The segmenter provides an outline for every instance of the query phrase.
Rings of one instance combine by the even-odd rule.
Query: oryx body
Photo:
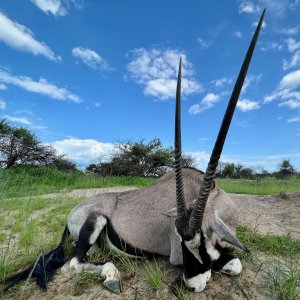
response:
[[[105,219],[103,228],[108,228],[107,233],[107,237],[116,248],[120,248],[120,243],[115,244],[118,237],[122,242],[127,244],[127,251],[124,246],[120,250],[132,254],[139,253],[168,256],[172,264],[182,264],[182,260],[181,243],[179,235],[175,233],[175,216],[171,214],[176,211],[176,197],[175,176],[175,172],[169,172],[159,179],[155,185],[136,190],[118,193],[98,194],[88,199],[74,208],[71,212],[68,218],[68,227],[72,236],[75,240],[79,239],[80,231],[84,223],[90,223],[90,226],[96,228],[97,217],[102,217]],[[238,220],[237,211],[234,204],[228,195],[218,187],[214,187],[208,200],[206,212],[202,228],[203,233],[210,237],[213,231],[216,214],[234,233]],[[184,169],[183,173],[185,193],[185,198],[192,208],[192,203],[197,197],[203,176],[203,173],[195,169]],[[224,248],[224,243],[219,238],[219,242]],[[87,235],[86,231],[81,233]],[[94,231],[90,231],[91,236]]]

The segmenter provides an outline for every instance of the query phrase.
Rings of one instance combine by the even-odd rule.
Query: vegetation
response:
[[[101,162],[97,165],[94,164],[87,167],[87,171],[92,171],[103,176],[144,176],[161,176],[165,171],[166,166],[170,166],[172,163],[173,152],[171,148],[167,149],[163,149],[160,139],[153,139],[147,145],[142,139],[137,142],[127,141],[116,145],[117,150],[110,162]]]
[[[282,256],[290,257],[294,257],[294,259],[300,259],[300,242],[296,240],[292,239],[290,235],[264,235],[250,231],[247,227],[243,226],[238,226],[237,231],[237,235],[242,243],[246,244],[251,250],[255,250],[271,254]]]
[[[229,179],[231,178],[218,179],[216,180],[219,187],[226,191],[226,192],[240,194],[266,195],[271,195],[277,194],[281,192],[300,192],[300,177],[294,177],[283,179],[277,179],[268,177],[260,180],[238,179]]]
[[[246,167],[239,163],[231,163],[229,162],[225,163],[221,161],[219,162],[216,176],[219,178],[246,179],[251,179],[260,180],[264,178],[268,178],[270,177],[280,179],[285,179],[298,176],[299,178],[299,173],[297,173],[296,168],[292,165],[288,159],[284,159],[279,165],[277,170],[273,172],[269,172],[261,166],[255,167]]]
[[[161,267],[157,262],[157,261],[152,262],[147,262],[146,264],[146,268],[145,281],[150,288],[154,290],[159,290],[163,285],[166,280],[166,277],[168,272],[167,271],[162,269]]]
[[[158,177],[164,174],[168,170],[174,167],[174,151],[172,147],[168,148],[163,148],[162,143],[159,138],[156,138],[147,143],[142,139],[136,142],[132,141],[121,142],[116,145],[116,151],[109,162],[101,162],[97,164],[90,164],[86,169],[87,172],[91,172],[103,176],[129,176],[152,177]],[[185,154],[183,157],[183,166],[188,167],[196,167],[196,163],[191,155]]]
[[[60,171],[54,168],[44,167],[29,166],[25,167],[22,167],[10,169],[0,169],[0,198],[16,197],[20,197],[45,194],[55,192],[57,192],[68,189],[89,188],[96,188],[120,186],[131,186],[142,187],[153,183],[156,180],[152,178],[128,177],[123,176],[115,177],[100,177],[92,174],[88,174],[78,171],[69,173]]]
[[[7,169],[27,165],[51,166],[64,171],[76,171],[76,165],[68,160],[64,155],[57,155],[56,151],[51,145],[43,145],[40,141],[29,129],[22,127],[18,127],[10,125],[4,120],[0,120],[0,168],[5,168]]]
[[[300,299],[300,293],[299,289],[300,283],[300,272],[299,267],[295,266],[293,262],[285,263],[277,260],[272,263],[272,266],[270,272],[271,277],[273,281],[273,288],[278,299],[289,300]]]

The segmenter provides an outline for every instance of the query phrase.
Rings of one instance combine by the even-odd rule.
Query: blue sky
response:
[[[300,0],[221,1],[137,0],[128,1],[48,0],[12,0],[0,2],[0,118],[5,118],[14,125],[30,127],[43,142],[52,144],[59,152],[68,154],[70,159],[83,166],[100,158],[105,159],[113,150],[113,144],[119,141],[160,138],[166,147],[173,146],[174,130],[174,109],[177,66],[181,55],[183,62],[182,142],[184,151],[190,153],[197,159],[200,168],[205,168],[234,83],[257,22],[263,9],[267,8],[265,21],[229,133],[223,151],[222,160],[237,162],[251,166],[262,166],[273,171],[283,159],[288,159],[300,170]]]

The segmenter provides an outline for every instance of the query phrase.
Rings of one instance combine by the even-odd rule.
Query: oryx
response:
[[[211,270],[216,270],[232,275],[238,275],[242,270],[241,261],[233,256],[232,249],[237,248],[243,251],[248,251],[247,247],[240,243],[235,234],[235,230],[238,222],[238,212],[229,195],[215,185],[214,178],[217,166],[231,121],[264,18],[265,10],[260,19],[246,55],[231,96],[205,174],[195,169],[182,169],[181,146],[180,97],[181,91],[181,59],[179,65],[176,96],[175,123],[175,170],[164,175],[154,185],[136,190],[117,193],[98,194],[89,198],[75,207],[69,214],[66,228],[61,243],[57,248],[41,258],[34,266],[8,279],[7,283],[13,283],[31,274],[38,279],[40,285],[45,286],[45,282],[53,276],[53,270],[63,264],[63,256],[62,243],[65,237],[69,232],[75,242],[74,250],[70,261],[64,266],[64,270],[73,269],[79,272],[85,268],[99,273],[104,279],[103,284],[116,293],[121,292],[120,274],[114,264],[110,262],[100,265],[85,263],[85,258],[88,251],[97,244],[100,233],[104,230],[109,244],[112,248],[130,255],[152,257],[157,255],[168,257],[171,264],[176,265],[183,265],[183,278],[186,286],[196,292],[202,292],[211,275]]]

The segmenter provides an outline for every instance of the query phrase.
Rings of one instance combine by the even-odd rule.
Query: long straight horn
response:
[[[178,74],[177,86],[176,93],[176,99],[175,122],[175,165],[176,187],[176,191],[177,211],[178,217],[186,216],[186,205],[184,195],[183,177],[182,172],[182,166],[181,143],[181,99],[180,101],[181,95],[181,57],[180,60]]]
[[[222,151],[223,147],[226,137],[233,115],[241,90],[245,79],[250,62],[252,57],[262,24],[265,13],[265,10],[264,10],[260,19],[246,55],[232,93],[219,131],[218,136],[213,149],[204,177],[201,189],[200,189],[196,203],[191,215],[189,222],[189,227],[190,233],[194,234],[201,224],[203,219],[205,208],[209,193],[211,189],[213,182],[216,170]]]

